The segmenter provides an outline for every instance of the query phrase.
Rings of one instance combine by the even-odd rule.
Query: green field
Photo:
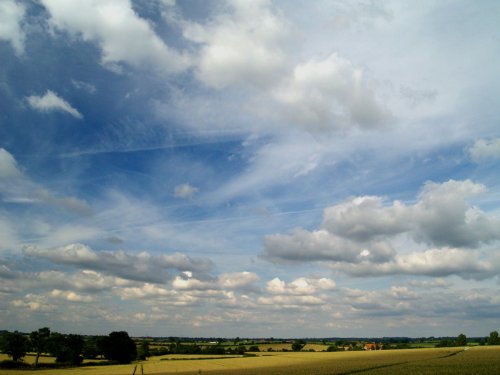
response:
[[[199,356],[172,356],[154,357],[138,363],[143,366],[144,374],[197,374],[272,375],[292,375],[297,374],[314,375],[369,374],[435,374],[482,375],[498,374],[500,370],[500,347],[474,347],[470,348],[444,348],[395,350],[360,352],[283,352],[259,353],[254,357],[205,358],[201,361]],[[29,374],[82,375],[131,375],[136,364],[110,366],[39,370],[35,372],[31,370],[0,370],[0,374],[25,375]],[[142,373],[137,370],[136,375]]]

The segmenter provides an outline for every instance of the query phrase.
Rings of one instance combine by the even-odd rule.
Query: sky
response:
[[[0,9],[0,328],[28,332],[44,326],[60,332],[97,335],[123,329],[136,336],[273,337],[438,336],[484,336],[500,328],[500,73],[499,1],[319,1],[71,0],[1,0]]]

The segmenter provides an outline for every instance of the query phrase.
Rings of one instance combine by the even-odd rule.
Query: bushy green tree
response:
[[[492,331],[488,339],[488,345],[499,345],[500,343],[499,335],[497,331]]]
[[[301,351],[303,347],[304,347],[306,343],[305,341],[300,339],[301,340],[295,340],[292,344],[292,350],[295,351]]]
[[[34,366],[38,367],[39,358],[42,352],[46,352],[47,351],[49,336],[50,338],[50,330],[48,327],[44,327],[30,333],[30,342],[32,349],[36,352],[36,356]]]
[[[123,331],[116,332],[111,332],[108,337],[104,338],[102,344],[103,344],[104,354],[105,358],[125,364],[130,362],[134,360],[137,356],[137,350],[136,346],[134,342],[129,336],[127,332]]]
[[[16,331],[14,332],[9,332],[3,335],[0,342],[0,346],[2,351],[9,356],[16,362],[23,358],[25,356],[28,349],[28,339],[22,334]]]
[[[56,362],[61,363],[69,363],[75,365],[80,364],[83,360],[82,354],[84,346],[84,340],[82,336],[73,334],[65,335],[56,332],[51,334],[48,343],[49,352],[56,357]]]

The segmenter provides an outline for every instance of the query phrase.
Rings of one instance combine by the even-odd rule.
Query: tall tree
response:
[[[47,348],[48,340],[50,336],[50,330],[48,327],[44,327],[30,333],[30,338],[31,346],[36,353],[35,364],[34,362],[35,367],[38,367],[39,358],[42,352],[46,352]]]
[[[147,340],[143,340],[141,343],[141,344],[138,349],[138,351],[137,358],[141,360],[146,360],[151,355],[150,352],[149,342]]]
[[[19,360],[25,356],[28,348],[28,339],[22,334],[16,331],[14,332],[9,332],[3,335],[0,343],[2,351],[12,358],[15,362]]]
[[[497,331],[492,331],[488,339],[488,345],[499,345],[500,343],[499,335]]]
[[[82,354],[84,347],[84,340],[81,335],[73,334],[68,334],[65,339],[68,350],[68,354],[67,355],[70,363],[75,364],[80,364],[83,360]]]
[[[457,338],[457,340],[456,342],[458,346],[466,346],[467,344],[467,339],[465,334],[461,333]]]

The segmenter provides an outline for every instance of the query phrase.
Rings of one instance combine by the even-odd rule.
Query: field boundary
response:
[[[340,373],[337,375],[348,375],[360,373],[373,370],[385,368],[393,367],[414,362],[419,362],[417,361],[403,361],[405,362],[391,363],[393,364],[380,365],[368,368],[361,369],[349,371],[349,372]]]
[[[468,348],[464,348],[464,349],[450,353],[440,357],[436,358],[437,359],[442,358],[446,358],[457,355],[458,354],[465,352],[465,351],[469,349]]]

